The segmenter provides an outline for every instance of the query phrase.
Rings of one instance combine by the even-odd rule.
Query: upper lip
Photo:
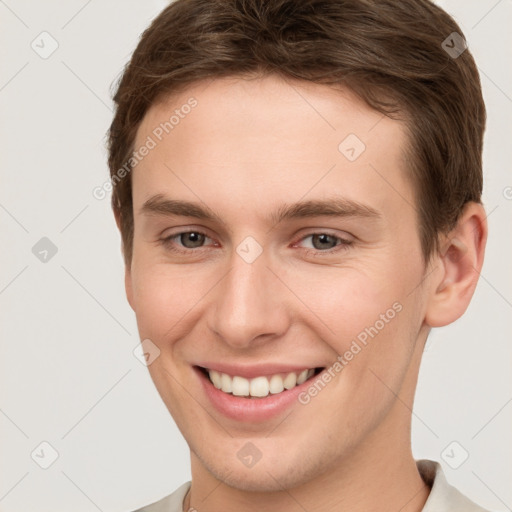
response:
[[[255,365],[233,364],[217,362],[201,362],[196,365],[209,370],[213,370],[233,376],[240,376],[248,379],[263,376],[269,376],[281,373],[299,373],[304,370],[322,367],[323,369],[323,365],[305,364],[262,363]]]

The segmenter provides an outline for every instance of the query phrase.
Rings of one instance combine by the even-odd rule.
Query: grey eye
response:
[[[337,244],[339,238],[332,235],[330,235],[323,233],[325,234],[318,234],[310,235],[313,247],[318,250],[334,248]]]
[[[189,248],[194,248],[201,247],[204,243],[206,237],[203,233],[193,232],[188,232],[180,234],[179,237],[180,242],[184,247]]]

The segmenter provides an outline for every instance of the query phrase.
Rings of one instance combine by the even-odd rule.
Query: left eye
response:
[[[320,233],[307,236],[301,239],[304,241],[310,239],[310,244],[308,248],[311,248],[317,250],[326,250],[331,249],[339,245],[344,244],[348,244],[349,242],[339,237],[325,233]]]

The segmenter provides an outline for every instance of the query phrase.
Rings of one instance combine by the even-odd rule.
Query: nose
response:
[[[268,267],[268,261],[264,252],[254,262],[248,263],[234,252],[230,262],[230,270],[218,285],[210,307],[209,328],[227,344],[234,348],[241,349],[267,342],[284,334],[289,327],[290,319],[290,310],[286,306],[286,297],[282,284]]]

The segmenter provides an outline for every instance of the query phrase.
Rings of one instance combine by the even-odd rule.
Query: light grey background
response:
[[[93,188],[104,183],[108,176],[104,136],[112,118],[109,88],[130,56],[142,31],[167,2],[162,1],[80,0],[54,1],[0,0],[0,107],[1,111],[0,194],[0,341],[0,511],[128,511],[166,495],[190,477],[188,449],[161,400],[145,368],[131,353],[139,342],[134,316],[125,299],[120,241],[107,198],[101,201],[92,197]],[[466,315],[452,326],[433,332],[426,348],[413,417],[413,449],[416,457],[441,460],[449,481],[473,499],[496,511],[512,510],[512,388],[511,384],[512,336],[511,236],[512,196],[511,154],[512,96],[512,4],[510,0],[446,1],[440,3],[459,21],[480,69],[489,118],[485,154],[485,204],[489,215],[490,235],[485,266],[473,301]],[[59,251],[42,263],[31,250],[42,237],[48,237]],[[59,44],[55,52],[43,59],[31,46],[41,53],[50,51],[54,39]],[[60,456],[47,470],[39,466],[50,461],[53,448]],[[450,468],[462,462],[467,450],[469,458],[456,469]],[[44,258],[44,247],[34,252]],[[39,35],[46,30],[52,37]]]

